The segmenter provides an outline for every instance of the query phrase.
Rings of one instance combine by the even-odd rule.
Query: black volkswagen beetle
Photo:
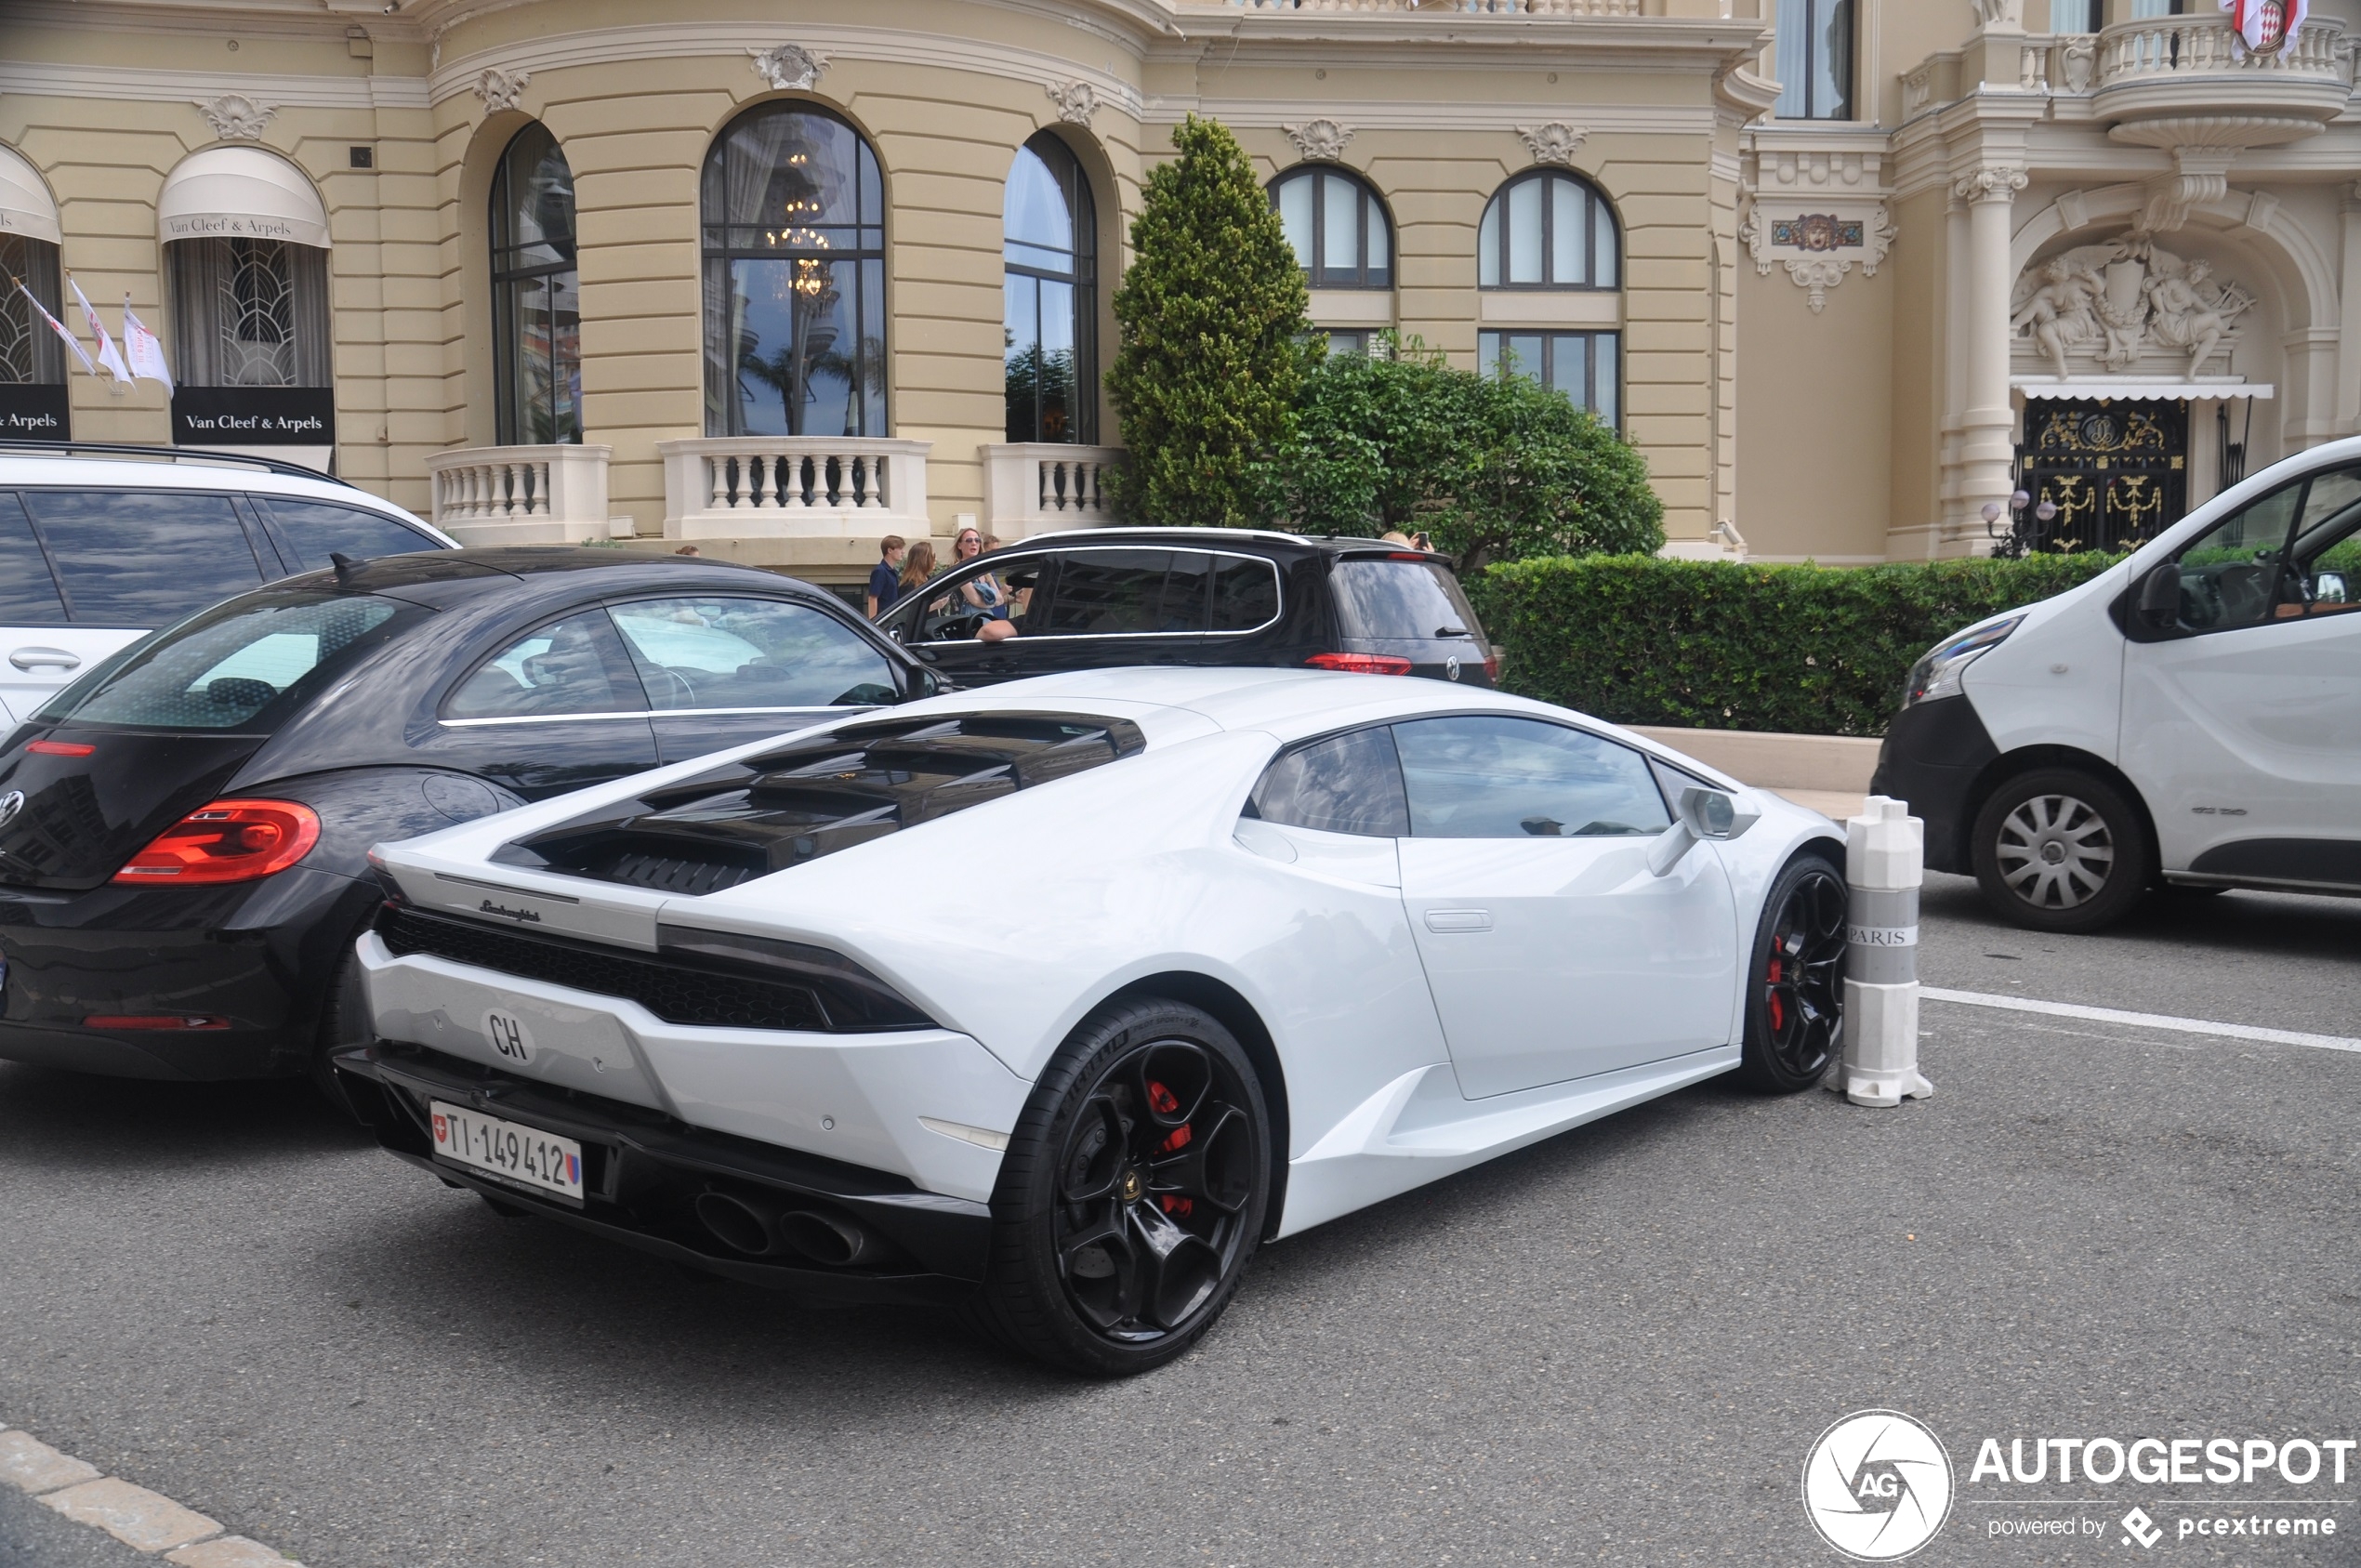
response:
[[[365,1003],[347,971],[352,944],[383,896],[364,860],[370,846],[864,707],[931,694],[942,683],[823,590],[748,567],[586,548],[508,549],[408,554],[299,576],[231,599],[125,650],[64,692],[0,746],[0,1058],[100,1074],[187,1080],[327,1073],[324,1051],[365,1032]]]

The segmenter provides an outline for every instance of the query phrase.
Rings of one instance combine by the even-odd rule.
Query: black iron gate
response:
[[[2029,400],[2025,413],[2026,443],[2018,449],[2019,485],[2033,498],[2020,524],[2028,545],[2037,549],[2122,549],[2135,547],[2183,517],[2186,507],[2188,405],[2181,400]],[[2054,517],[2042,522],[2033,511],[2045,499],[2056,508]]]

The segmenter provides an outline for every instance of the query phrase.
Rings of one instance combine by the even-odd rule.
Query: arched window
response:
[[[330,241],[324,210],[307,177],[283,159],[256,147],[208,148],[183,160],[167,178],[157,204],[160,236],[165,242],[177,355],[176,380],[184,389],[329,389],[334,381],[327,261]]]
[[[1306,165],[1281,175],[1270,187],[1271,199],[1280,217],[1286,238],[1307,270],[1310,286],[1316,289],[1390,289],[1393,285],[1391,224],[1381,200],[1356,175],[1333,167]]]
[[[1604,196],[1579,178],[1558,170],[1536,169],[1513,178],[1497,191],[1485,210],[1479,231],[1479,285],[1504,297],[1486,302],[1478,343],[1481,367],[1493,376],[1523,375],[1556,389],[1611,426],[1619,423],[1620,339],[1613,294],[1620,288],[1620,237],[1616,218]],[[1592,300],[1550,302],[1534,296],[1549,294],[1593,296]]]
[[[1074,155],[1054,134],[1043,131],[1019,150],[1009,174],[1004,202],[1004,293],[1006,426],[1009,441],[1092,441],[1097,438],[1095,212],[1087,178]]]
[[[64,347],[12,280],[20,280],[52,317],[60,316],[59,232],[55,205],[38,171],[13,150],[0,145],[0,418],[11,433],[61,441],[69,435]]]
[[[1605,200],[1585,183],[1567,174],[1535,169],[1511,179],[1497,192],[1486,208],[1479,235],[1479,283],[1484,288],[1613,289],[1619,288],[1619,244],[1615,219]]]
[[[706,157],[701,193],[705,298],[706,423],[707,435],[886,435],[884,210],[880,167],[868,144],[845,121],[811,105],[783,100],[760,105],[730,124]]]
[[[490,209],[498,436],[503,445],[580,442],[580,332],[573,181],[568,162],[547,129],[536,122],[519,132],[508,143],[494,174]]]

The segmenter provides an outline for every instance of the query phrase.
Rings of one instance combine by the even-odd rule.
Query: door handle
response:
[[[22,672],[45,666],[69,670],[79,668],[81,658],[63,650],[45,647],[27,647],[13,651],[8,662]]]
[[[1480,932],[1492,929],[1492,917],[1486,909],[1431,909],[1426,912],[1424,918],[1429,930],[1439,933]]]

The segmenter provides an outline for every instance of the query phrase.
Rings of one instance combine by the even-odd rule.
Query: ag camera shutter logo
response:
[[[1929,1428],[1899,1411],[1866,1410],[1843,1417],[1825,1431],[1810,1450],[1803,1472],[1802,1494],[1807,1515],[1822,1537],[1840,1553],[1861,1561],[1889,1561],[1910,1556],[1933,1537],[1944,1524],[1953,1499],[1954,1475],[1946,1451]]]

